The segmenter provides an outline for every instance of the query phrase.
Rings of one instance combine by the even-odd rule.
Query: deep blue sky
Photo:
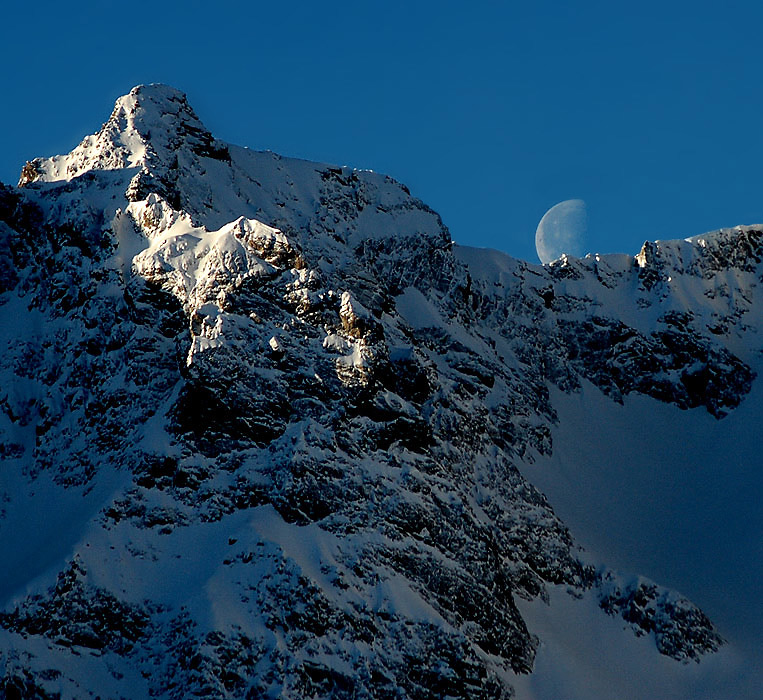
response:
[[[763,222],[763,51],[759,39],[763,10],[762,2],[636,2],[529,2],[267,2],[14,2],[4,5],[0,34],[3,104],[0,114],[0,181],[15,183],[25,159],[68,151],[109,117],[115,99],[137,83],[166,82],[185,91],[201,119],[222,139],[250,147],[385,172],[402,181],[442,215],[457,242],[500,249],[535,262],[534,229],[546,210],[561,199],[582,198],[588,203],[592,251],[636,253],[644,239],[686,237],[724,226]]]

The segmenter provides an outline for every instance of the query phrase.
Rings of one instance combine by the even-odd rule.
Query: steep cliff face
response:
[[[561,586],[653,641],[654,655],[695,662],[724,645],[722,635],[704,613],[686,598],[647,579],[628,577],[584,556],[544,496],[522,475],[533,461],[551,453],[557,413],[549,390],[573,393],[589,382],[616,403],[635,393],[722,419],[751,392],[759,348],[762,231],[743,227],[681,242],[646,244],[638,257],[605,256],[533,266],[499,254],[454,246],[438,215],[389,177],[250,151],[217,141],[202,125],[180,92],[163,86],[142,86],[119,100],[107,124],[68,155],[27,163],[18,188],[0,188],[0,344],[0,450],[3,456],[0,645],[7,696],[59,697],[510,697],[518,674],[531,673],[540,638],[521,615],[519,601],[545,600]]]

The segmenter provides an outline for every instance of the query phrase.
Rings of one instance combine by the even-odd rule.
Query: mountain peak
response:
[[[126,95],[118,99],[111,117],[103,129],[118,133],[120,142],[128,146],[137,140],[140,144],[136,150],[142,166],[150,170],[159,165],[175,167],[181,151],[190,151],[190,156],[211,156],[227,159],[227,148],[216,140],[198,117],[188,102],[185,94],[175,88],[162,84],[138,85]]]
[[[159,106],[167,110],[171,110],[172,104],[187,105],[187,97],[185,93],[171,86],[160,83],[152,83],[148,84],[141,84],[132,88],[129,93],[117,99],[115,109],[121,106],[128,106],[134,104],[142,106],[153,105]]]
[[[364,239],[388,240],[419,239],[422,235],[439,249],[447,249],[451,239],[439,216],[411,194],[408,188],[381,174],[282,157],[270,152],[255,152],[218,141],[198,118],[182,92],[165,84],[139,85],[117,100],[111,115],[98,132],[85,138],[69,154],[31,160],[22,170],[19,186],[55,190],[65,184],[78,202],[96,192],[103,209],[102,220],[111,221],[117,210],[157,195],[175,211],[183,211],[197,225],[217,230],[241,217],[255,219],[273,228],[299,234],[318,250],[336,244],[358,245]]]
[[[137,85],[128,94],[117,99],[112,114],[97,134],[89,135],[69,154],[35,159],[27,163],[22,171],[18,186],[24,186],[34,182],[48,182],[67,181],[93,170],[117,170],[125,168],[138,168],[151,171],[173,166],[177,160],[178,151],[188,148],[196,155],[219,155],[225,153],[225,147],[217,143],[190,106],[184,93],[170,86],[159,84]]]
[[[137,85],[127,94],[117,100],[111,117],[102,130],[114,125],[119,133],[128,133],[135,130],[146,141],[152,140],[157,136],[153,132],[165,133],[177,130],[186,130],[190,127],[193,131],[208,132],[189,104],[184,93],[170,86],[159,84]]]

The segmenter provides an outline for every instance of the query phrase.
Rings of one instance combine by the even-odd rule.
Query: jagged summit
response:
[[[112,118],[130,114],[137,124],[155,125],[161,120],[169,117],[174,120],[194,122],[201,126],[200,121],[188,103],[186,94],[180,90],[171,86],[159,83],[135,86],[128,94],[117,99]]]
[[[23,168],[19,185],[29,190],[64,189],[71,192],[71,209],[83,195],[93,204],[92,187],[84,175],[98,179],[101,193],[109,192],[100,215],[107,221],[132,204],[159,197],[177,212],[182,211],[197,225],[215,231],[241,217],[257,220],[301,240],[304,245],[318,250],[358,243],[365,239],[404,239],[426,237],[438,248],[450,246],[450,237],[439,216],[394,179],[377,173],[284,157],[269,151],[259,152],[225,143],[213,137],[196,115],[182,92],[164,85],[138,86],[117,101],[111,116],[98,133],[87,137],[70,154],[34,159]]]
[[[68,181],[92,170],[117,170],[125,168],[140,168],[148,170],[176,167],[185,150],[195,154],[225,157],[225,148],[217,143],[189,105],[184,93],[172,87],[160,84],[138,85],[130,93],[119,98],[110,117],[97,134],[87,136],[70,154],[35,159],[27,164],[22,171],[18,186],[24,186],[34,182]]]

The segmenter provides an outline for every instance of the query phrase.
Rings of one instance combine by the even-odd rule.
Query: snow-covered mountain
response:
[[[762,682],[760,636],[762,564],[758,432],[763,314],[763,229],[743,226],[681,241],[646,243],[639,254],[562,259],[543,268],[491,251],[456,246],[437,214],[390,177],[239,148],[214,139],[178,91],[152,84],[121,98],[101,131],[64,156],[33,160],[24,167],[18,187],[0,188],[0,557],[0,688],[8,698],[509,698],[681,698],[754,697]]]

